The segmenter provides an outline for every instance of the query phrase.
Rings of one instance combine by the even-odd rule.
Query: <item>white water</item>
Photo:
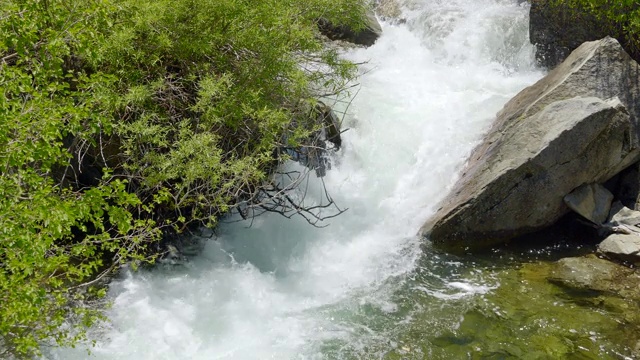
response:
[[[126,275],[111,285],[113,308],[109,311],[110,323],[96,330],[93,335],[98,341],[90,357],[96,359],[282,359],[379,358],[396,346],[410,354],[411,350],[395,340],[416,321],[427,322],[432,335],[460,320],[460,309],[450,305],[490,290],[496,284],[471,280],[460,272],[461,265],[434,254],[414,235],[455,180],[457,171],[505,101],[543,75],[533,65],[533,50],[528,41],[528,10],[513,0],[418,0],[405,7],[406,25],[383,24],[384,34],[373,47],[345,54],[350,59],[369,62],[362,66],[361,89],[346,112],[343,146],[325,180],[327,189],[339,205],[350,209],[323,229],[312,228],[301,219],[286,220],[276,215],[261,216],[247,229],[248,223],[222,225],[218,239],[208,241],[203,254],[181,269],[163,269]],[[59,349],[48,356],[53,359],[87,359],[85,350]],[[321,197],[320,182],[311,182],[308,198]],[[410,308],[417,297],[434,306]]]

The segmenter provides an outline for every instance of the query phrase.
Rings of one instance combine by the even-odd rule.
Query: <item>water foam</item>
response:
[[[301,219],[287,220],[272,214],[257,218],[249,229],[244,222],[221,226],[219,237],[207,243],[203,254],[181,269],[124,274],[109,290],[115,304],[109,312],[110,323],[94,331],[97,345],[92,351],[94,359],[264,359],[372,357],[371,344],[393,347],[392,335],[413,319],[416,315],[398,316],[406,297],[401,294],[408,281],[420,283],[412,287],[437,302],[461,299],[489,291],[492,286],[468,279],[452,264],[428,253],[428,266],[422,259],[421,241],[415,235],[420,226],[454,182],[458,170],[501,106],[513,95],[542,75],[532,64],[532,48],[527,39],[527,9],[513,0],[414,1],[405,9],[406,25],[383,24],[384,34],[372,48],[351,51],[344,56],[363,64],[359,92],[346,110],[343,148],[335,160],[336,165],[323,181],[337,203],[350,211],[330,221],[329,228],[312,228]],[[86,359],[84,350],[55,349],[49,359]],[[314,180],[306,197],[320,201],[322,184]]]

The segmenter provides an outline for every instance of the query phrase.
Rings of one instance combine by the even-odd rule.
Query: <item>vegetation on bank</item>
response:
[[[361,0],[7,0],[0,3],[0,229],[0,358],[10,353],[29,356],[37,352],[42,341],[71,346],[84,337],[86,328],[100,318],[100,310],[87,304],[104,295],[104,290],[92,290],[92,282],[104,273],[130,261],[153,261],[153,252],[148,250],[167,230],[179,231],[194,222],[213,226],[219,215],[234,209],[249,209],[275,189],[268,181],[270,171],[288,156],[277,149],[301,145],[314,129],[307,114],[321,92],[338,92],[355,73],[354,65],[339,59],[335,53],[324,48],[315,23],[320,17],[335,23],[362,27],[363,10]]]
[[[601,22],[600,26],[607,30],[611,36],[617,38],[631,54],[636,59],[640,59],[640,3],[636,0],[554,0],[553,3],[557,5],[566,4],[581,11],[585,11],[592,14]]]

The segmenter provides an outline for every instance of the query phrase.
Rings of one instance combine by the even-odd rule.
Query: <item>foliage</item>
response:
[[[85,329],[101,317],[99,308],[87,306],[87,300],[104,297],[104,289],[91,287],[103,276],[121,264],[155,259],[148,249],[168,229],[180,230],[194,221],[214,225],[217,217],[231,209],[260,202],[270,171],[287,157],[276,150],[303,142],[313,129],[305,115],[320,91],[337,92],[354,74],[354,65],[339,59],[335,52],[325,49],[314,25],[321,16],[335,23],[362,26],[362,3],[356,0],[7,0],[0,2],[0,218],[0,358],[4,351],[27,357],[38,352],[39,343],[53,339],[58,345],[72,345],[85,336]]]
[[[640,3],[636,0],[554,0],[554,4],[567,4],[572,7],[594,14],[598,19],[602,20],[605,27],[610,31],[610,35],[616,37],[625,45],[629,48],[633,55],[640,54]]]

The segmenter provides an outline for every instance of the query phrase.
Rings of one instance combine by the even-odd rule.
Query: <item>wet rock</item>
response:
[[[552,224],[569,211],[562,198],[580,185],[591,183],[603,183],[640,159],[638,116],[640,112],[640,66],[627,55],[615,39],[606,38],[601,40],[583,44],[563,63],[534,85],[523,90],[504,106],[484,140],[475,150],[453,192],[443,201],[439,210],[421,229],[421,234],[430,238],[436,246],[454,252],[480,249],[540,230]],[[599,100],[617,97],[623,103]]]
[[[192,258],[201,254],[204,248],[207,239],[211,238],[213,234],[210,229],[202,228],[199,228],[188,231],[183,234],[175,234],[163,238],[157,245],[156,252],[159,256],[158,263],[165,265],[185,265]]]
[[[329,151],[335,151],[339,150],[342,144],[341,135],[341,122],[331,107],[320,101],[319,100],[315,106],[303,112],[302,119],[298,120],[306,125],[307,129],[314,130],[309,138],[302,145],[294,147],[285,147],[279,150],[286,152],[294,160],[315,171],[318,177],[322,177],[326,175],[326,171],[331,169],[331,163]]]
[[[322,102],[318,102],[314,108],[313,113],[316,118],[316,122],[322,125],[322,132],[321,137],[334,145],[337,151],[342,145],[341,134],[341,122],[331,107]]]
[[[601,185],[597,184],[589,184],[587,185],[582,185],[564,197],[564,202],[569,208],[595,224],[602,224],[608,219],[612,201],[613,201],[613,194]]]
[[[321,33],[332,40],[339,40],[365,46],[370,46],[374,44],[376,40],[382,35],[382,29],[372,9],[366,12],[365,28],[357,31],[347,26],[337,26],[325,19],[317,19],[318,27]]]
[[[176,246],[172,245],[168,245],[164,248],[166,249],[161,255],[158,261],[160,264],[169,265],[183,265],[187,260],[186,256],[185,256],[178,250]]]

